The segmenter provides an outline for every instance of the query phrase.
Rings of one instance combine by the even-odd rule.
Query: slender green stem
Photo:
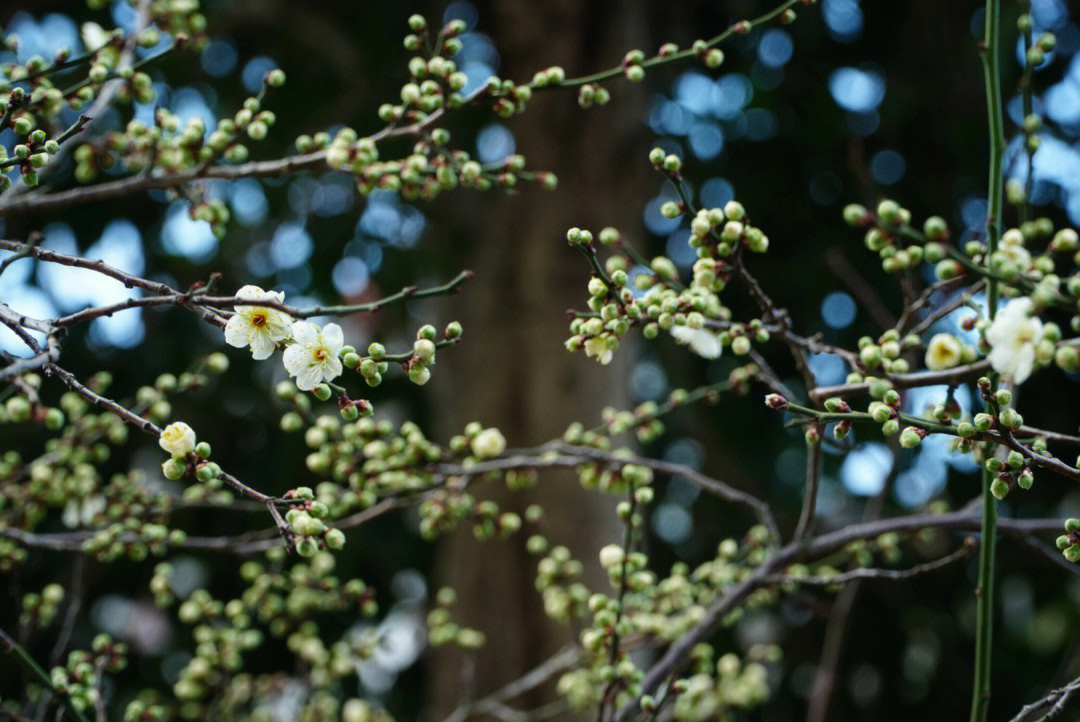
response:
[[[0,653],[10,653],[45,686],[64,702],[74,715],[81,722],[88,722],[87,718],[81,710],[76,707],[70,696],[55,687],[51,678],[33,658],[27,653],[25,649],[0,628]]]
[[[988,710],[991,687],[995,560],[997,524],[997,502],[989,490],[994,476],[985,467],[982,474],[983,490],[983,507],[977,593],[977,625],[971,715],[970,722],[985,722]],[[1003,179],[1001,165],[1001,158],[1004,146],[1004,122],[1000,83],[1000,0],[987,0],[983,58],[989,122],[989,177],[987,233],[987,260],[996,252],[1001,225]],[[992,319],[997,309],[999,291],[997,278],[987,277],[988,316]],[[991,395],[997,384],[996,374],[991,374]]]
[[[706,41],[704,48],[709,49],[718,46],[737,33],[745,33],[754,27],[769,22],[797,4],[800,0],[786,0],[774,9],[756,18],[734,24],[718,35]],[[565,80],[544,85],[530,84],[535,90],[573,87],[600,82],[623,75],[625,69],[620,66],[585,76],[565,79]],[[640,65],[646,69],[696,56],[698,52],[692,47],[667,55],[658,55],[645,59]]]
[[[1033,77],[1033,65],[1026,60],[1027,52],[1033,45],[1033,40],[1031,27],[1029,23],[1022,34],[1023,38],[1023,48],[1025,56],[1025,65],[1021,80],[1023,115],[1023,123],[1027,165],[1027,171],[1024,189],[1024,200],[1020,207],[1020,222],[1027,222],[1031,215],[1031,203],[1030,198],[1033,188],[1033,163],[1034,151],[1030,143],[1031,134],[1027,130],[1027,120],[1033,111],[1032,85]]]

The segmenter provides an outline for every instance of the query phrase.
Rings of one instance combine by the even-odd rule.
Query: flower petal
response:
[[[276,343],[265,333],[254,333],[251,338],[250,345],[253,359],[258,360],[262,360],[269,357],[273,354],[277,347]]]
[[[318,343],[319,331],[318,327],[311,323],[304,321],[297,321],[292,324],[291,331],[293,337],[296,342],[303,345]]]
[[[309,391],[321,382],[322,378],[322,369],[317,365],[310,365],[303,368],[296,377],[296,385],[300,390]]]
[[[250,341],[250,336],[252,328],[249,322],[243,317],[239,315],[234,315],[228,321],[224,330],[224,334],[226,343],[234,347],[241,348],[247,346]]]
[[[325,347],[335,358],[344,344],[343,332],[340,326],[334,323],[330,323],[323,327],[322,332]]]

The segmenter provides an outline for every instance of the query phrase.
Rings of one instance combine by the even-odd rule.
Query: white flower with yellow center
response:
[[[253,358],[259,360],[268,358],[275,350],[279,342],[289,337],[292,318],[286,313],[269,307],[256,305],[236,305],[234,314],[228,321],[225,328],[225,340],[229,345],[239,348],[250,346]],[[253,301],[265,300],[283,303],[283,292],[267,292],[257,286],[247,285],[237,291],[236,298]]]
[[[192,428],[184,422],[174,422],[167,425],[162,431],[159,437],[159,444],[162,449],[176,457],[183,457],[194,451],[196,444],[196,435]]]
[[[1029,377],[1033,369],[1036,356],[1035,346],[1042,334],[1042,321],[1032,315],[1033,304],[1030,298],[1022,297],[1011,300],[1004,308],[998,310],[991,325],[984,336],[991,347],[989,358],[992,367],[1001,374],[1009,376],[1015,383],[1020,384]]]
[[[337,324],[328,324],[321,329],[312,323],[301,321],[292,323],[292,334],[293,342],[285,350],[283,356],[284,365],[290,375],[296,377],[297,388],[308,392],[322,382],[332,380],[342,373],[342,364],[339,356],[343,343],[343,331]]]
[[[687,345],[693,353],[707,359],[715,359],[721,355],[722,347],[718,335],[710,330],[703,328],[696,329],[683,325],[671,327],[670,332],[677,342]]]
[[[602,336],[597,336],[587,339],[584,343],[584,350],[587,357],[594,357],[600,364],[605,365],[609,364],[613,357],[613,351],[609,345],[608,339]]]
[[[938,333],[932,337],[927,346],[925,361],[926,369],[938,371],[957,366],[962,358],[962,346],[954,335],[946,333]]]

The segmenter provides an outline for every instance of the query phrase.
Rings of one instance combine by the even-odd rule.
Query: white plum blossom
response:
[[[948,333],[938,333],[933,336],[927,346],[925,358],[925,364],[928,370],[938,371],[953,367],[959,364],[962,358],[962,346],[956,337]]]
[[[341,374],[343,367],[339,355],[344,342],[342,329],[336,324],[331,323],[322,328],[305,321],[297,321],[292,324],[292,334],[293,342],[286,349],[283,355],[284,365],[290,375],[296,377],[297,388],[308,392],[324,381],[332,380]]]
[[[254,305],[236,305],[234,314],[228,321],[225,328],[225,340],[229,345],[239,348],[250,346],[253,358],[257,360],[267,359],[274,352],[278,343],[289,337],[292,318],[286,313],[269,307]],[[265,300],[281,303],[284,297],[282,292],[267,292],[257,286],[245,285],[236,294],[237,298],[254,301]]]
[[[481,459],[497,457],[505,451],[506,445],[505,439],[499,430],[495,428],[490,428],[482,431],[472,439],[470,446],[475,456]]]
[[[696,329],[683,325],[671,327],[670,332],[677,342],[688,345],[692,352],[706,359],[715,359],[721,355],[722,347],[718,335],[710,330],[703,328]]]
[[[183,457],[195,450],[196,442],[196,435],[192,428],[184,422],[174,422],[167,425],[162,431],[159,437],[159,444],[162,449],[176,457]]]
[[[584,350],[587,357],[595,357],[598,362],[603,365],[609,364],[613,357],[613,351],[610,346],[607,338],[601,336],[597,336],[587,339],[584,343]]]
[[[1009,376],[1015,383],[1020,384],[1029,377],[1033,369],[1036,356],[1035,344],[1039,341],[1042,333],[1042,323],[1040,319],[1032,315],[1033,304],[1030,298],[1022,297],[1011,300],[1005,307],[998,310],[991,325],[984,336],[991,347],[989,358],[992,367],[1001,374]]]

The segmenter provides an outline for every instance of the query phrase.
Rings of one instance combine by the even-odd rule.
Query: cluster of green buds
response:
[[[632,490],[637,495],[643,496],[642,503],[647,503],[651,500],[653,473],[650,468],[632,463],[625,463],[620,466],[606,465],[598,463],[589,463],[578,467],[578,479],[583,488],[608,492],[624,495]],[[613,451],[612,456],[630,455],[630,449],[620,449]]]
[[[22,601],[22,610],[19,617],[20,628],[28,629],[42,629],[50,625],[57,615],[59,604],[63,601],[64,591],[61,585],[53,583],[46,586],[39,592],[32,592],[24,595]]]
[[[317,620],[330,615],[340,618],[372,617],[379,612],[373,591],[358,579],[341,580],[333,574],[336,560],[327,551],[285,567],[285,550],[277,548],[268,553],[266,561],[251,560],[240,566],[240,577],[247,586],[240,597],[227,601],[216,600],[205,590],[197,590],[176,610],[181,623],[193,626],[196,654],[181,672],[173,690],[180,703],[176,711],[184,719],[223,718],[247,709],[258,718],[270,711],[261,701],[270,697],[281,676],[273,674],[251,675],[237,673],[244,666],[244,655],[264,645],[264,628],[272,637],[283,638],[288,649],[309,672],[308,678],[317,691],[306,704],[335,716],[340,702],[328,691],[354,673],[357,661],[371,656],[378,642],[371,634],[358,634],[327,645]]]
[[[337,550],[343,548],[346,540],[343,531],[332,527],[324,521],[329,516],[329,508],[325,503],[315,500],[314,491],[308,487],[299,487],[286,493],[283,498],[299,502],[291,506],[285,516],[292,536],[291,540],[296,551],[302,557],[313,557],[322,548]]]
[[[673,719],[684,721],[703,719],[734,720],[738,715],[754,709],[767,701],[771,693],[768,681],[768,672],[766,664],[779,661],[780,649],[773,645],[753,645],[744,659],[733,653],[724,654],[716,662],[714,668],[674,682],[669,693],[675,695],[671,710]],[[642,708],[646,710],[658,707],[655,698],[642,699]]]
[[[410,81],[401,88],[401,103],[385,103],[378,110],[379,117],[389,128],[414,126],[422,138],[414,144],[411,154],[401,159],[381,160],[375,137],[361,137],[353,128],[341,128],[333,138],[326,132],[299,136],[295,145],[303,154],[324,149],[329,167],[353,174],[362,195],[381,188],[398,192],[405,200],[432,199],[440,192],[460,186],[486,190],[492,187],[511,189],[520,181],[533,181],[551,190],[558,184],[552,173],[526,171],[524,157],[512,155],[497,163],[480,164],[465,151],[450,147],[451,135],[445,128],[429,127],[442,110],[458,108],[474,98],[490,103],[495,113],[504,118],[522,112],[532,93],[530,85],[516,85],[511,81],[492,78],[474,95],[467,98],[460,94],[469,81],[453,59],[462,46],[458,36],[467,28],[462,20],[453,20],[434,33],[423,16],[414,15],[408,20],[412,33],[405,38],[405,49],[419,53],[408,62]]]
[[[123,557],[136,561],[142,561],[150,555],[163,556],[170,547],[183,544],[188,537],[182,529],[171,529],[163,522],[130,517],[95,529],[93,535],[83,541],[80,548],[85,553],[94,555],[99,561],[112,561]]]
[[[101,672],[118,673],[126,667],[128,650],[125,644],[113,641],[108,635],[100,634],[92,641],[92,651],[75,650],[70,653],[65,666],[54,667],[49,674],[53,690],[63,697],[76,710],[83,711],[94,708],[100,697],[100,683],[99,678]]]
[[[763,253],[768,250],[769,240],[762,230],[750,224],[748,214],[740,202],[731,200],[723,208],[699,209],[689,221],[691,232],[688,243],[702,259],[727,258],[743,247],[752,252]],[[649,159],[654,168],[669,177],[677,186],[681,181],[682,160],[676,155],[665,153],[660,147],[650,150]],[[685,202],[667,201],[661,207],[660,212],[664,217],[672,219],[687,215],[690,210]]]
[[[483,632],[460,625],[453,620],[451,609],[458,595],[452,588],[444,587],[438,590],[435,597],[436,606],[428,613],[427,620],[429,643],[433,646],[455,645],[464,650],[475,650],[484,646],[486,639]]]
[[[128,426],[116,415],[101,410],[73,392],[63,393],[56,408],[47,408],[36,399],[38,379],[30,375],[23,378],[34,397],[16,396],[7,399],[2,415],[5,422],[40,420],[47,431],[59,432],[48,437],[35,453],[35,442],[4,453],[0,460],[0,523],[30,530],[57,513],[68,527],[92,526],[99,531],[85,542],[85,549],[107,559],[123,555],[142,559],[149,553],[163,551],[167,544],[182,541],[182,532],[169,530],[165,525],[172,500],[168,493],[151,487],[139,469],[106,477],[99,470],[128,438]],[[140,389],[132,406],[149,415],[171,410],[165,395],[181,385],[180,381],[170,376],[160,378],[157,386]],[[8,539],[0,545],[0,566],[8,568],[25,555]],[[87,380],[88,388],[102,394],[112,381],[108,374],[98,374]],[[187,387],[193,386],[198,374],[184,375]]]
[[[600,565],[608,571],[613,586],[617,589],[625,582],[625,590],[618,598],[596,592],[587,596],[585,615],[577,604],[575,617],[591,620],[579,635],[586,654],[580,666],[561,677],[556,690],[567,699],[572,709],[583,710],[595,706],[603,696],[610,695],[618,708],[640,697],[641,708],[650,713],[657,711],[661,700],[671,701],[666,695],[677,695],[673,709],[679,708],[677,719],[698,719],[697,712],[721,719],[717,714],[751,709],[766,700],[769,690],[764,684],[765,672],[763,665],[779,660],[779,649],[772,646],[754,646],[743,659],[728,654],[716,662],[714,649],[705,643],[696,647],[688,660],[691,675],[661,690],[658,697],[642,695],[641,682],[644,673],[621,647],[612,654],[612,646],[621,640],[641,636],[666,640],[677,640],[698,621],[701,605],[707,605],[723,588],[748,574],[767,557],[768,532],[762,527],[753,527],[741,543],[731,538],[721,541],[715,558],[692,570],[684,563],[676,563],[667,577],[659,579],[648,567],[648,558],[638,550],[627,553],[622,546],[610,545],[600,551]],[[749,608],[771,602],[776,593],[768,589],[760,589],[748,601]],[[550,575],[559,568],[548,558],[540,573]],[[557,585],[553,599],[566,600],[569,595]],[[725,621],[731,625],[742,615],[738,610]],[[556,607],[563,615],[555,618],[570,618],[563,607]],[[684,702],[679,701],[686,693],[692,695]]]
[[[588,285],[588,312],[576,314],[570,323],[570,335],[565,344],[569,351],[581,350],[602,364],[610,363],[622,337],[634,326],[641,327],[644,338],[655,339],[662,330],[671,332],[680,343],[687,343],[695,353],[713,359],[728,345],[737,356],[750,353],[752,342],[767,343],[770,333],[760,318],[744,323],[731,323],[729,309],[722,305],[719,297],[740,261],[734,257],[744,249],[760,253],[768,250],[768,237],[758,228],[751,225],[744,206],[732,200],[722,208],[702,209],[691,218],[689,244],[698,256],[690,286],[682,287],[676,266],[667,256],[653,258],[646,272],[637,272],[630,278],[635,266],[645,262],[627,247],[624,237],[614,228],[604,228],[596,240],[615,251],[601,266],[592,232],[575,227],[566,232],[568,243],[587,255],[594,270]],[[681,159],[656,148],[650,153],[650,161],[681,189]],[[661,214],[673,219],[688,212],[686,204],[668,200],[661,208]]]
[[[917,335],[911,334],[902,337],[895,329],[889,329],[875,340],[868,336],[861,337],[858,342],[859,355],[858,359],[861,370],[870,375],[877,373],[889,374],[896,373],[905,373],[910,370],[910,363],[902,356],[905,351],[921,347],[921,341]],[[970,360],[974,360],[974,349],[970,349],[969,356]],[[868,380],[865,374],[862,380]]]
[[[375,141],[369,137],[359,137],[352,128],[342,128],[332,139],[326,132],[297,138],[297,148],[303,152],[324,149],[329,167],[348,172],[355,176],[358,189],[364,196],[376,190],[390,190],[398,193],[406,200],[431,200],[441,192],[459,187],[487,190],[496,187],[510,190],[520,182],[536,182],[549,191],[557,186],[557,178],[552,173],[527,171],[525,157],[513,154],[498,162],[483,164],[473,159],[467,151],[452,148],[450,131],[443,128],[434,128],[413,145],[411,154],[401,159],[381,160]]]
[[[883,270],[888,273],[899,273],[916,268],[923,262],[935,264],[938,277],[942,279],[952,278],[963,272],[963,268],[954,260],[946,258],[949,235],[948,224],[936,215],[925,220],[922,234],[911,227],[911,213],[893,200],[884,198],[878,205],[874,214],[859,204],[850,204],[843,209],[844,221],[853,227],[866,229],[864,241],[867,249],[880,255]]]
[[[16,87],[5,97],[0,98],[0,110],[8,120],[0,122],[0,127],[9,123],[18,139],[9,152],[7,148],[0,144],[0,190],[5,190],[12,185],[13,179],[9,174],[10,169],[18,170],[18,175],[27,186],[35,186],[39,182],[38,171],[49,163],[51,159],[59,153],[61,144],[88,121],[85,117],[79,120],[70,133],[63,133],[50,136],[49,132],[36,126],[35,116],[25,108],[26,97],[21,87]]]
[[[588,587],[580,581],[584,568],[582,562],[574,558],[569,550],[564,546],[558,545],[547,549],[545,544],[534,542],[530,545],[535,553],[543,555],[537,565],[536,589],[541,593],[545,613],[552,619],[562,622],[586,618],[589,613],[587,604],[590,594]]]
[[[1064,522],[1064,528],[1066,533],[1058,537],[1056,541],[1057,548],[1062,551],[1065,558],[1069,561],[1074,563],[1080,561],[1080,519],[1070,518]]]

